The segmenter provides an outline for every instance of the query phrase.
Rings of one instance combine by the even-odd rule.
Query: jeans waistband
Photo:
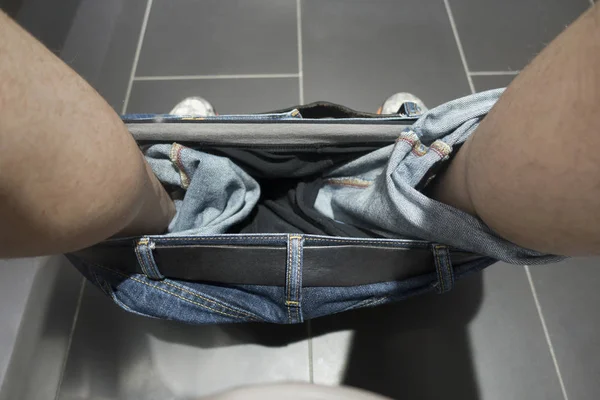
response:
[[[231,284],[286,286],[290,272],[302,280],[302,286],[352,286],[391,281],[398,281],[436,271],[440,279],[440,290],[448,290],[452,286],[454,270],[478,260],[493,263],[492,259],[452,249],[447,246],[416,240],[388,239],[362,239],[296,234],[257,234],[251,235],[227,234],[225,235],[182,237],[148,236],[137,238],[111,240],[72,254],[88,262],[128,273],[145,274],[149,279],[160,280],[165,278],[192,281],[204,281]],[[376,268],[369,268],[373,260],[377,260]]]

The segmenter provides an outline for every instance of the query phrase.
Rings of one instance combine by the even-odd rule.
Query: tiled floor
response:
[[[319,319],[300,326],[270,326],[264,325],[191,327],[140,318],[120,311],[90,285],[86,287],[59,398],[63,400],[91,398],[114,399],[161,399],[188,398],[247,383],[293,380],[354,385],[396,398],[524,399],[597,399],[600,395],[597,372],[600,368],[600,322],[595,301],[599,301],[600,267],[598,259],[570,260],[554,266],[524,268],[500,263],[459,283],[453,292],[443,297],[429,295],[395,305]],[[591,5],[588,0],[278,0],[83,0],[61,56],[88,79],[118,112],[165,112],[183,97],[200,94],[212,101],[220,113],[258,112],[321,99],[372,111],[391,93],[405,89],[420,95],[430,107],[469,93],[507,85],[521,68],[566,25]]]

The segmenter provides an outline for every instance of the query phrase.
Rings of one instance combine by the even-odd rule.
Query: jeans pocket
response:
[[[340,311],[343,312],[363,308],[373,307],[385,304],[391,301],[389,296],[375,296],[377,297],[372,297],[361,301],[346,308]]]
[[[219,297],[213,297],[179,282],[166,279],[161,281],[151,280],[140,274],[133,274],[129,275],[100,266],[89,266],[87,273],[88,278],[120,307],[129,312],[144,316],[178,321],[193,324],[205,324],[251,322],[265,321],[263,318],[237,305],[230,304]]]

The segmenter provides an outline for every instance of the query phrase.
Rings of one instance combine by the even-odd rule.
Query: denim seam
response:
[[[385,301],[386,300],[388,300],[389,296],[384,296],[376,300],[371,301],[361,305],[361,307],[369,306],[373,306],[381,303]]]
[[[169,157],[171,161],[175,166],[178,170],[181,183],[183,188],[186,189],[189,187],[190,181],[189,177],[186,171],[185,171],[183,163],[181,161],[181,152],[185,147],[177,143],[172,143],[171,149],[169,153]]]
[[[125,309],[125,310],[135,314],[142,315],[149,317],[153,317],[152,316],[135,310],[130,307],[118,298],[110,286],[109,284],[107,290],[108,291],[107,295],[114,301],[118,304],[117,305]]]
[[[296,274],[296,295],[295,299],[298,303],[298,306],[296,308],[297,318],[297,322],[301,322],[300,313],[300,287],[301,283],[302,265],[302,238],[301,236],[296,240],[298,241],[297,246],[297,251]]]
[[[444,254],[444,258],[446,259],[446,263],[445,263],[448,274],[449,280],[449,282],[448,282],[450,286],[448,290],[452,290],[454,286],[454,274],[451,261],[449,256],[449,252],[447,248]]]
[[[422,143],[418,142],[412,149],[411,153],[419,157],[421,157],[427,154],[428,152],[427,153],[428,148],[424,145]]]
[[[442,272],[441,271],[441,267],[442,269],[439,251],[441,247],[441,246],[437,245],[435,246],[434,247],[434,254],[436,261],[436,271],[438,279],[439,292],[444,294],[445,290],[445,286]]]
[[[291,312],[290,303],[289,305],[290,299],[290,287],[291,277],[292,259],[292,255],[291,236],[288,240],[288,264],[286,267],[286,305],[288,317],[288,323],[292,324]]]
[[[154,280],[163,280],[165,277],[161,274],[155,261],[152,252],[154,248],[154,243],[150,241],[147,242],[149,243],[142,245],[145,246],[140,253],[146,262],[147,271],[150,275],[148,277]]]
[[[412,148],[416,142],[417,141],[413,141],[405,137],[401,137],[397,139],[396,138],[396,143],[403,142],[409,144],[411,147]]]
[[[187,239],[202,240],[208,239],[213,240],[217,240],[240,239],[250,239],[254,238],[263,239],[265,238],[270,239],[282,239],[282,236],[259,236],[261,237],[253,236],[236,236],[234,237],[212,236],[190,237],[186,237]],[[169,238],[158,238],[158,240],[165,240],[169,241],[176,240],[180,240],[180,238],[174,237]]]
[[[389,297],[387,294],[386,296],[380,297],[373,299],[367,299],[360,302],[352,306],[348,307],[341,311],[342,312],[349,311],[354,309],[361,308],[369,306],[373,306],[378,304],[388,299]]]
[[[333,238],[329,239],[321,238],[313,238],[311,237],[307,240],[312,241],[326,241],[341,242],[351,244],[355,243],[372,244],[378,247],[384,248],[387,243],[379,244],[375,241],[378,239],[364,240],[357,240],[337,239]],[[427,243],[415,243],[410,245],[423,247],[427,247],[430,245]],[[388,248],[402,248],[402,246],[388,246]]]
[[[283,236],[238,236],[232,237],[214,236],[206,237],[208,236],[199,237],[195,237],[184,236],[180,237],[157,237],[153,239],[158,242],[165,241],[175,241],[188,240],[193,241],[216,240],[232,240],[237,241],[241,240],[256,239],[260,240],[263,239],[268,239],[272,240],[279,239],[283,239]]]
[[[232,312],[241,314],[247,316],[251,318],[260,319],[254,315],[244,311],[236,309],[221,303],[215,300],[213,300],[193,292],[181,286],[167,281],[163,281],[162,283],[180,290],[200,299],[213,304],[218,307],[224,308]]]
[[[222,304],[213,301],[212,303],[223,308],[225,308],[240,315],[238,316],[232,315],[222,311],[218,310],[207,305],[196,302],[190,299],[184,297],[160,287],[156,286],[140,280],[136,278],[131,275],[124,274],[120,272],[100,265],[94,264],[94,266],[100,268],[143,284],[152,287],[179,298],[183,300],[200,306],[203,308],[228,316],[240,319],[244,319],[244,317],[249,317],[256,320],[261,321],[265,321],[262,318],[249,314],[232,309]],[[203,299],[202,297],[193,293],[187,292],[198,298]],[[164,283],[169,283],[167,282],[161,282]]]
[[[341,177],[339,178],[331,178],[327,179],[324,183],[328,185],[345,186],[357,188],[361,189],[370,187],[374,182],[363,179],[352,177]]]
[[[150,279],[156,280],[160,280],[164,279],[157,266],[152,256],[152,250],[154,247],[154,243],[147,237],[142,237],[137,243],[135,250],[139,262],[145,275]]]
[[[148,264],[148,271],[152,273],[151,279],[160,280],[164,279],[164,277],[160,272],[151,252],[152,248],[149,247],[148,249],[144,251],[144,256]]]
[[[145,261],[141,255],[138,248],[138,246],[136,243],[134,250],[135,253],[137,257],[138,263],[139,263],[143,273],[147,276],[149,276],[145,263]]]
[[[298,235],[290,235],[288,238],[288,264],[286,267],[286,302],[285,302],[288,314],[288,323],[294,323],[292,316],[292,312],[291,308],[295,306],[296,322],[300,322],[300,305],[299,296],[300,272],[301,274],[300,265],[300,258],[301,252],[300,241],[302,240],[302,236]],[[297,259],[294,261],[294,242],[297,243],[296,255]],[[295,291],[296,295],[294,297],[294,288],[291,286],[294,281],[296,285]]]
[[[454,283],[454,279],[452,266],[447,246],[440,245],[436,245],[434,248],[434,253],[436,260],[436,270],[438,278],[440,288],[439,292],[442,293],[452,290]]]
[[[177,294],[155,285],[152,285],[148,283],[131,276],[128,278],[137,282],[159,290],[176,297],[184,301],[194,304],[211,311],[227,316],[238,319],[245,319],[245,316],[241,315],[235,315],[224,312],[220,310],[217,310],[206,305],[186,298]]]
[[[429,148],[436,153],[439,157],[443,159],[443,158],[447,156],[445,155],[437,149],[432,147]]]
[[[215,240],[234,240],[234,241],[250,239],[282,239],[282,236],[263,236],[259,237],[241,236],[236,236],[235,238],[218,236],[213,236],[209,237],[164,237],[154,238],[155,242],[188,240],[192,241]],[[382,239],[356,240],[352,238],[345,239],[327,238],[308,237],[308,241],[323,241],[344,242],[349,244],[356,243],[364,243],[378,245],[378,247],[384,247],[384,245],[390,243],[378,243],[377,241]],[[426,243],[411,243],[412,246],[428,247],[430,243],[424,242]],[[389,239],[383,238],[385,240],[392,241],[395,239]],[[391,247],[401,247],[399,246],[388,246]]]

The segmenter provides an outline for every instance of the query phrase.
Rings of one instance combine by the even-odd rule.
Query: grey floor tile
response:
[[[134,83],[127,111],[131,113],[168,113],[174,105],[186,97],[193,96],[202,96],[211,102],[218,113],[223,114],[264,112],[299,104],[298,83],[298,78],[262,78],[260,79],[221,79],[138,81]]]
[[[514,75],[492,75],[488,76],[472,76],[473,83],[477,92],[480,92],[493,89],[507,87],[512,81],[515,77]]]
[[[313,343],[313,370],[315,382],[356,386],[395,398],[437,399],[447,397],[470,400],[513,399],[562,399],[560,388],[526,276],[522,267],[498,263],[480,274],[473,275],[459,282],[454,291],[442,297],[434,294],[419,297],[394,305],[342,314],[312,321]]]
[[[93,86],[117,112],[121,113],[130,76],[147,0],[82,0],[61,54],[61,58]]]
[[[589,0],[548,0],[544,1],[530,0],[449,0],[460,38],[463,46],[469,69],[473,71],[520,70],[546,45],[560,33],[567,25],[573,21],[590,6]]]
[[[58,55],[64,44],[69,32],[72,23],[78,10],[81,0],[60,0],[56,1],[48,0],[29,0],[25,1],[19,0],[6,1],[0,1],[0,7],[11,16],[25,29],[44,44],[48,49]]]
[[[470,93],[466,76],[462,65],[443,2],[411,0],[392,1],[384,0],[360,1],[330,0],[304,0],[302,4],[302,23],[304,90],[306,102],[320,100],[328,100],[366,111],[375,111],[387,97],[396,92],[407,91],[416,94],[430,107]]]
[[[189,0],[154,0],[138,65],[137,75],[194,75],[298,73],[296,1],[292,0],[207,0],[203,1]]]
[[[598,371],[600,367],[600,316],[597,311],[597,307],[600,302],[600,258],[575,258],[551,265],[530,267],[532,276],[563,379],[569,399],[585,400],[598,399],[600,395],[600,386],[598,382]]]
[[[241,385],[285,381],[308,381],[309,375],[307,331],[304,325],[281,326],[277,325],[236,325],[190,326],[171,322],[140,317],[121,310],[92,285],[87,284],[59,396],[59,400],[72,400],[86,398],[113,400],[139,400],[189,399]]]
[[[69,339],[76,311],[83,278],[63,256],[33,258],[0,261],[0,272],[5,286],[1,287],[2,303],[0,314],[2,325],[0,337],[0,382],[1,380],[0,399],[26,399],[31,400],[54,399],[67,355]],[[14,324],[16,318],[20,319],[19,324]]]

